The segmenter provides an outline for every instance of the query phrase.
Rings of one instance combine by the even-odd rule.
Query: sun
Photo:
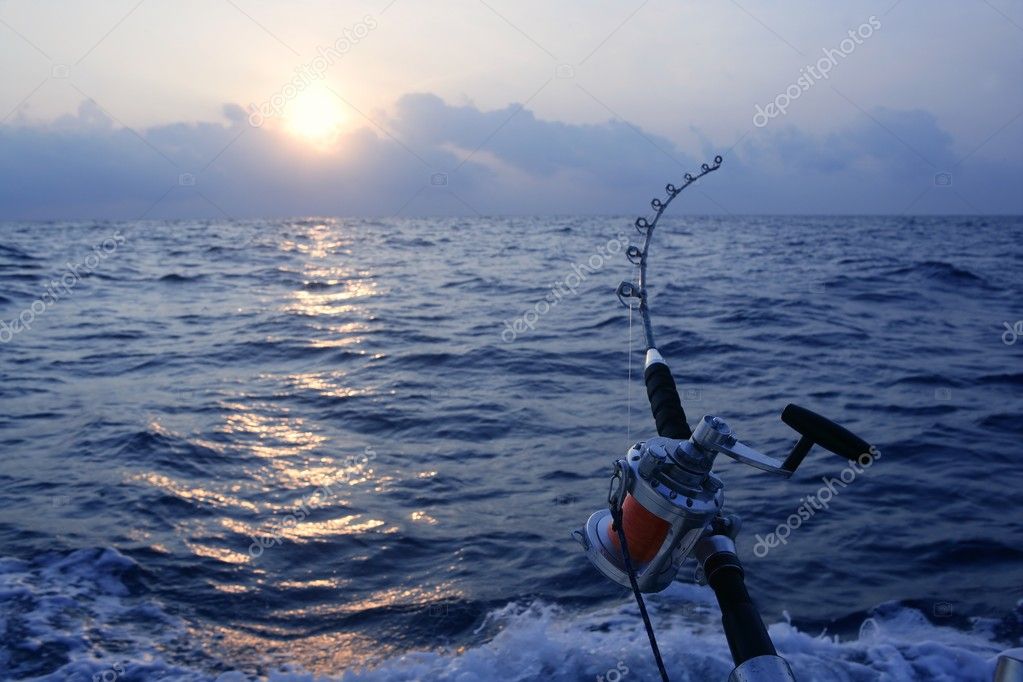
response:
[[[341,101],[332,93],[322,86],[313,86],[297,95],[287,106],[284,113],[285,127],[292,134],[319,146],[329,146],[335,142],[345,117],[345,113]]]

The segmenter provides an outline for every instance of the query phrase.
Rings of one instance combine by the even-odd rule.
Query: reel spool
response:
[[[720,511],[724,501],[723,484],[710,470],[714,456],[701,450],[692,442],[657,436],[633,446],[624,460],[616,461],[609,494],[609,508],[593,513],[582,530],[577,532],[590,560],[606,577],[627,588],[631,587],[629,575],[624,566],[622,551],[610,508],[620,509],[627,543],[635,566],[637,582],[642,592],[658,592],[670,585],[683,562],[712,520]]]

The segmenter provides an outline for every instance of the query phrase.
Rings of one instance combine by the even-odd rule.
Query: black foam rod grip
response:
[[[820,415],[807,409],[794,404],[788,404],[782,414],[782,420],[789,426],[802,435],[809,438],[815,443],[834,453],[851,460],[855,460],[862,455],[871,451],[871,445],[843,427]]]
[[[722,623],[734,662],[737,666],[753,658],[761,656],[775,656],[777,652],[756,606],[750,597],[744,581],[744,573],[736,555],[731,552],[721,552],[710,557],[703,567],[708,583],[714,591],[718,601],[722,616]]]
[[[691,437],[692,433],[687,422],[675,382],[667,365],[662,362],[655,362],[647,367],[644,374],[647,391],[652,413],[655,420],[658,435],[665,437],[679,439],[687,439]]]

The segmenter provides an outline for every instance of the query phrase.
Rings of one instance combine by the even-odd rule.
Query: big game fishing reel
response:
[[[787,478],[792,475],[815,444],[853,461],[874,455],[871,446],[842,427],[809,410],[790,403],[782,413],[782,420],[801,435],[785,459],[771,458],[737,439],[726,422],[715,416],[704,416],[688,438],[656,436],[633,445],[624,459],[616,460],[608,497],[609,508],[593,513],[579,536],[591,562],[607,577],[626,588],[632,587],[613,520],[615,510],[620,510],[631,559],[638,567],[634,572],[641,592],[660,592],[672,583],[685,559],[722,513],[725,483],[712,471],[716,456],[724,455],[755,468]],[[654,413],[666,426],[672,421],[669,415],[682,412],[680,400],[671,396],[675,383],[658,350],[650,349],[647,354],[645,376]],[[738,532],[737,516],[728,518],[730,535]]]
[[[788,479],[816,444],[836,454],[866,466],[879,453],[866,442],[835,423],[807,409],[789,404],[780,418],[800,435],[786,458],[771,457],[738,440],[727,423],[716,416],[705,416],[690,430],[672,373],[655,346],[646,285],[647,258],[654,228],[670,202],[690,184],[720,167],[723,158],[716,156],[713,165],[704,164],[699,175],[686,174],[683,186],[666,185],[667,199],[652,199],[653,219],[638,218],[634,226],[645,237],[643,247],[629,246],[625,256],[639,268],[638,282],[623,282],[615,292],[623,305],[640,310],[646,339],[645,384],[658,435],[633,445],[624,458],[615,462],[608,495],[608,508],[591,514],[584,527],[574,533],[593,565],[610,580],[633,590],[662,679],[668,680],[642,595],[666,589],[675,579],[685,559],[692,553],[699,563],[697,576],[715,591],[722,614],[722,622],[735,665],[729,682],[791,682],[795,679],[786,661],[779,657],[745,586],[743,568],[737,557],[734,541],[742,523],[738,516],[723,514],[724,483],[712,470],[719,454]]]

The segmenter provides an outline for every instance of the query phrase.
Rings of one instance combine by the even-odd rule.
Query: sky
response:
[[[720,154],[724,167],[687,192],[680,211],[717,214],[1023,214],[1023,0],[893,0],[851,3],[768,0],[567,0],[555,3],[532,0],[107,0],[103,2],[0,0],[0,220],[220,218],[344,216],[640,214],[653,196]]]

